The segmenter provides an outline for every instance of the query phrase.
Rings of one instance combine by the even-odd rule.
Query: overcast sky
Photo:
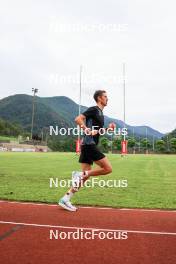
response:
[[[88,106],[93,105],[92,94],[97,89],[106,89],[109,96],[109,104],[104,112],[113,118],[123,119],[123,98],[122,63],[126,62],[126,122],[131,125],[148,125],[162,132],[172,131],[176,126],[176,36],[176,18],[175,14],[176,6],[175,1],[151,0],[83,0],[24,0],[7,0],[1,1],[0,16],[0,98],[19,93],[31,94],[31,88],[36,86],[39,90],[38,96],[55,96],[66,95],[78,103],[79,93],[79,67],[83,64],[82,81],[82,104]]]

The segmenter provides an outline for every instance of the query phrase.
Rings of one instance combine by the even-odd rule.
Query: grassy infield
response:
[[[165,208],[176,209],[176,156],[172,155],[132,155],[122,158],[118,155],[108,155],[113,167],[113,173],[109,176],[98,177],[105,180],[112,179],[121,180],[123,179],[128,180],[128,188],[111,188],[107,187],[101,188],[97,186],[93,188],[83,188],[74,196],[73,201],[75,204],[108,206],[118,207],[145,208]],[[70,179],[71,170],[79,170],[78,158],[75,154],[69,153],[0,153],[0,199],[4,199],[26,201],[36,201],[52,203],[56,203],[59,197],[64,194],[67,188],[54,187],[52,188],[49,187],[49,177],[61,179]]]

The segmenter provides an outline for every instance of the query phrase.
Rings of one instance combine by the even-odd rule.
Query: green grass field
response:
[[[106,187],[102,188],[98,186],[91,188],[84,187],[74,196],[73,201],[75,204],[119,207],[138,208],[159,208],[176,209],[176,156],[172,155],[132,155],[122,158],[118,154],[108,155],[113,167],[113,173],[108,176],[102,176],[98,179],[105,179],[128,180],[128,188],[112,188]],[[59,198],[64,194],[67,188],[55,187],[49,188],[49,178],[70,179],[72,170],[79,170],[78,157],[72,153],[5,153],[0,153],[0,199],[16,200],[21,201],[36,201],[52,203],[56,203]]]

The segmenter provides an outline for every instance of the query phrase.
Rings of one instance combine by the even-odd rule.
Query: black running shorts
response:
[[[105,157],[106,156],[102,153],[100,151],[96,145],[94,144],[90,145],[82,145],[81,148],[81,152],[79,160],[80,163],[86,163],[92,165],[94,161],[97,161]]]

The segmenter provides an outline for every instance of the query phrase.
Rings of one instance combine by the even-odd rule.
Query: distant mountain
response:
[[[74,119],[78,113],[78,105],[74,101],[69,98],[64,96],[46,97],[41,97],[35,96],[35,108],[34,131],[40,132],[43,127],[48,127],[51,125],[57,125],[60,127],[74,127],[75,125]],[[31,127],[31,123],[32,103],[33,97],[28,95],[22,94],[18,94],[11,96],[7,97],[0,100],[0,117],[8,121],[17,123],[21,125],[24,129],[30,131]],[[146,137],[146,128],[147,130],[147,136],[150,138],[154,136],[156,138],[160,138],[164,135],[156,130],[150,127],[146,126],[131,126],[126,124],[129,134],[135,133],[135,136],[142,137]],[[115,122],[119,127],[123,127],[123,121],[105,116],[105,125],[111,122]],[[88,108],[85,106],[81,106],[82,113]]]
[[[31,123],[32,103],[33,97],[28,95],[20,94],[18,95],[10,96],[1,100],[0,101],[0,117],[11,122],[19,123],[23,128],[29,131],[30,131],[31,127]],[[42,129],[40,128],[47,127],[50,125],[56,125],[56,124],[60,127],[64,126],[67,127],[69,126],[69,123],[67,123],[65,118],[58,111],[58,113],[52,110],[52,107],[49,106],[43,102],[43,99],[39,97],[36,97],[35,110],[34,126],[34,130],[38,131]]]

